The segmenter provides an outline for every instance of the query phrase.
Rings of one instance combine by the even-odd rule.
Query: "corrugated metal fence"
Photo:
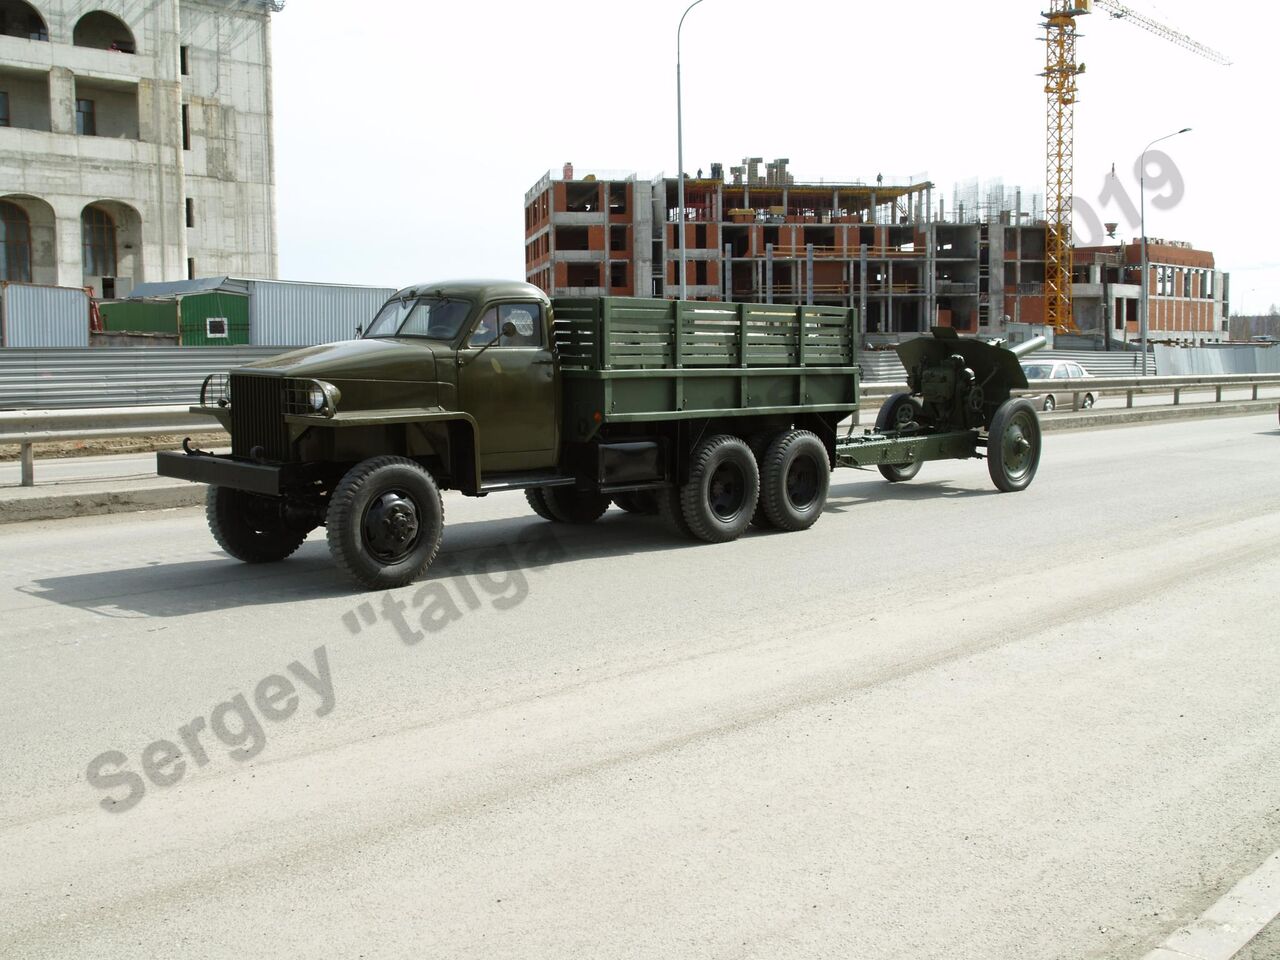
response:
[[[7,348],[40,347],[87,347],[89,338],[89,303],[87,293],[82,289],[6,282],[0,285],[0,346]]]
[[[179,348],[136,347],[132,348],[40,349],[0,349],[0,409],[38,409],[183,404],[196,403],[200,386],[206,376],[284,352],[285,347],[239,347]]]
[[[396,291],[390,288],[383,288],[295,283],[280,281],[248,280],[250,340],[253,345],[313,345],[354,338],[356,326],[367,327],[378,311]]]

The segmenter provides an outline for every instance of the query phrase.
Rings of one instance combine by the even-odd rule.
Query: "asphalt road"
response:
[[[1280,504],[1280,431],[1270,415],[1048,435],[1039,478],[1024,494],[996,494],[981,463],[928,464],[915,482],[890,487],[874,473],[836,473],[828,513],[805,534],[753,534],[719,547],[675,541],[654,522],[613,511],[592,528],[555,528],[532,517],[519,495],[446,499],[447,531],[441,564],[421,583],[386,594],[354,594],[331,566],[320,532],[285,564],[246,567],[216,552],[197,509],[0,526],[0,728],[5,734],[0,800],[0,957],[52,957],[902,958],[1140,958],[1280,848]]]

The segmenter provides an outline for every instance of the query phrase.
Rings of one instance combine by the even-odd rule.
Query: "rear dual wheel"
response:
[[[758,465],[750,447],[738,437],[724,434],[709,437],[693,453],[688,482],[679,487],[679,505],[684,524],[693,536],[706,542],[727,542],[740,536],[752,521],[760,491],[760,479]],[[668,501],[666,508],[669,513],[675,505]]]
[[[761,462],[760,491],[760,506],[770,526],[787,531],[805,530],[815,523],[824,509],[830,481],[830,464],[825,446],[815,434],[805,430],[791,430],[779,434],[769,446]]]
[[[610,503],[609,497],[592,491],[582,491],[569,487],[544,487],[526,489],[526,499],[534,511],[544,519],[554,522],[574,524],[585,524],[593,522],[603,515]]]

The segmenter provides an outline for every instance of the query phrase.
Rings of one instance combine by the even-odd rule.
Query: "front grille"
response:
[[[280,377],[232,374],[230,378],[232,452],[234,456],[250,458],[257,447],[261,447],[261,458],[282,463],[291,459],[288,428],[283,418],[283,406],[286,381]]]

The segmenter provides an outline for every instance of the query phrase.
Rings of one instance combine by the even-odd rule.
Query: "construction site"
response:
[[[1043,194],[974,181],[954,188],[949,202],[930,182],[795,182],[786,159],[745,158],[738,166],[710,165],[710,175],[686,178],[684,218],[685,295],[686,299],[858,306],[868,335],[916,334],[936,324],[979,335],[1005,336],[1010,324],[1047,325],[1047,224]],[[557,177],[548,171],[525,195],[526,278],[552,295],[681,296],[678,182],[674,177],[600,176],[565,163]],[[1151,339],[1175,341],[1226,340],[1229,277],[1215,268],[1213,254],[1182,242],[1148,237]],[[1076,249],[1072,268],[1071,301],[1075,331],[1105,348],[1138,339],[1141,265],[1138,243]]]
[[[950,207],[928,178],[887,179],[879,173],[869,180],[798,182],[788,169],[791,160],[746,157],[738,165],[650,178],[581,170],[566,162],[558,177],[548,170],[525,194],[525,278],[552,295],[608,295],[858,307],[865,334],[892,338],[941,326],[976,335],[1001,336],[1020,326],[1076,337],[1082,346],[1110,347],[1141,340],[1191,344],[1229,339],[1229,276],[1217,269],[1213,254],[1184,240],[1166,240],[1142,234],[1135,242],[1077,247],[1073,239],[1075,115],[1083,64],[1078,54],[1079,21],[1097,10],[1213,62],[1228,65],[1225,55],[1114,0],[1049,0],[1043,13],[1045,124],[1043,195],[972,180],[953,189]],[[1147,151],[1155,144],[1191,130],[1184,128],[1153,140],[1140,156],[1140,178],[1147,177]]]

